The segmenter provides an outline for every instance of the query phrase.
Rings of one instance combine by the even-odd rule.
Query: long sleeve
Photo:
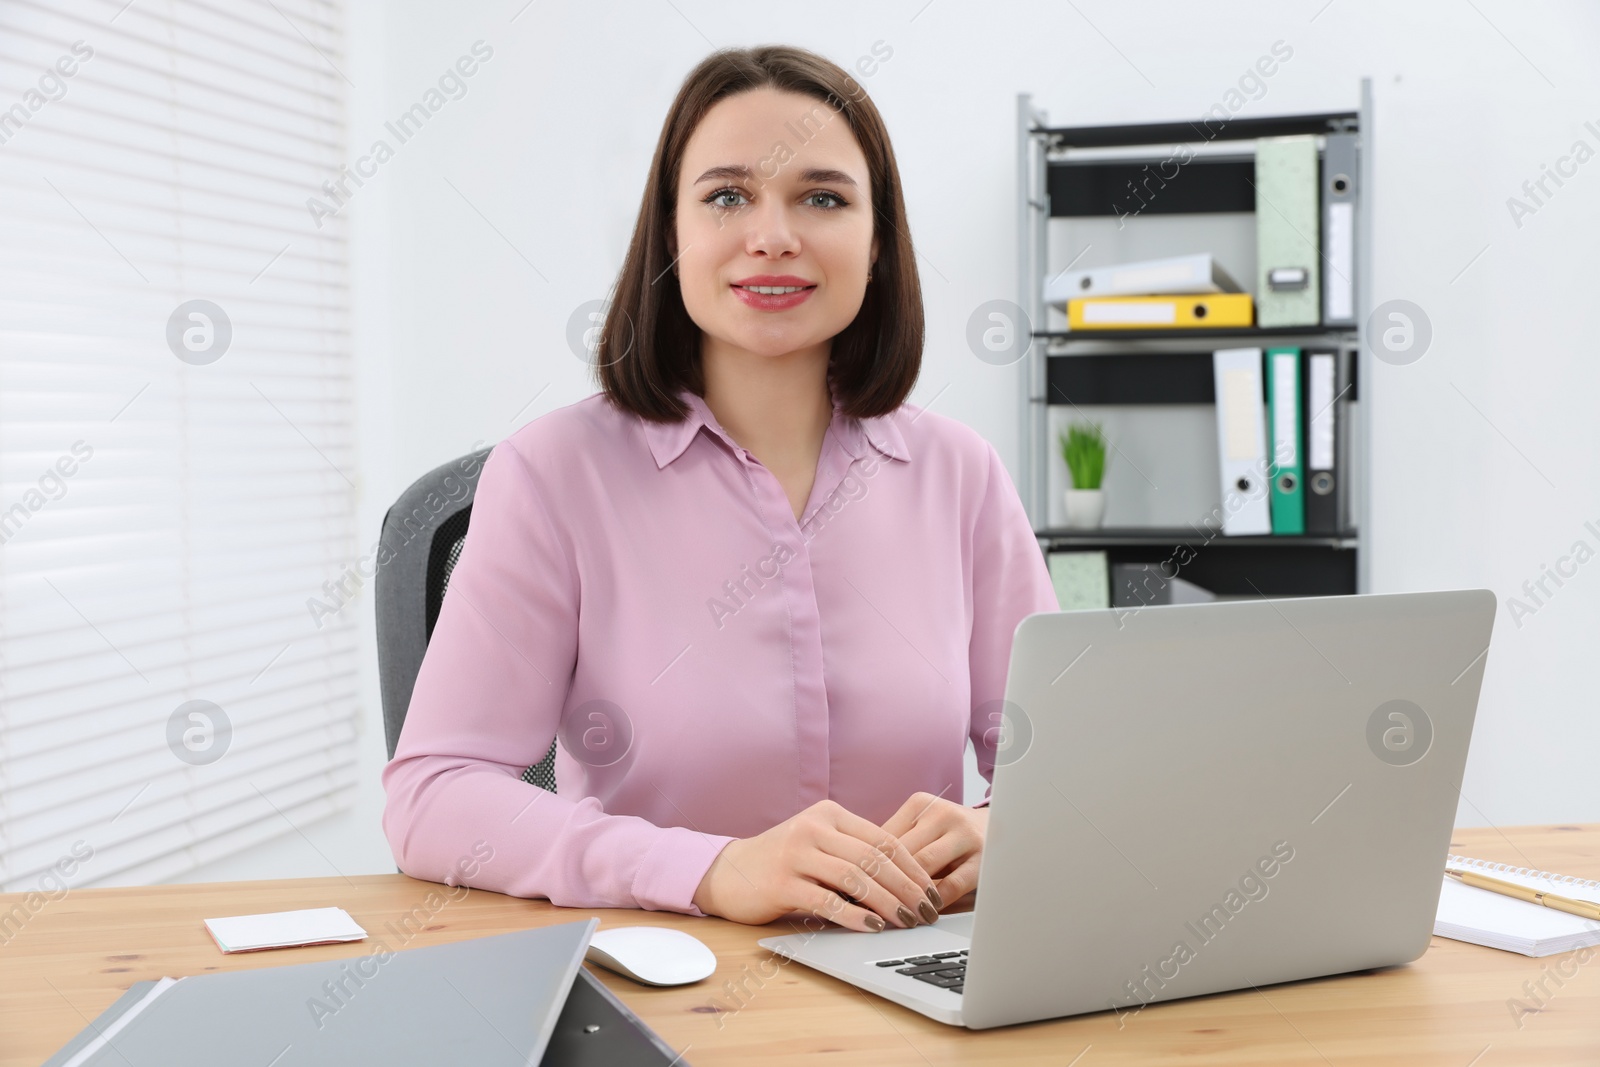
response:
[[[723,846],[735,839],[604,811],[599,798],[555,795],[521,780],[523,769],[541,759],[555,736],[569,695],[578,654],[580,584],[574,540],[584,534],[555,523],[529,463],[509,440],[494,448],[482,472],[468,532],[420,670],[394,759],[382,771],[387,800],[382,824],[400,868],[416,877],[588,908],[628,907],[702,914],[691,902],[700,880]]]
[[[982,503],[977,512],[972,535],[972,625],[969,666],[972,704],[971,737],[981,775],[992,785],[997,745],[1001,740],[1001,710],[1014,634],[1021,621],[1031,613],[1060,610],[1048,570],[1023,504],[993,445],[988,446],[988,474]],[[988,791],[978,807],[988,804]]]

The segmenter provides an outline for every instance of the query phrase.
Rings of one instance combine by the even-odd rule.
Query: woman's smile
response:
[[[735,294],[748,306],[760,311],[782,311],[798,306],[808,299],[817,286],[805,279],[790,275],[777,276],[759,275],[742,279],[731,286]]]

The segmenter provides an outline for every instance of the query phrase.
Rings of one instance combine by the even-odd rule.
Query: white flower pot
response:
[[[1079,489],[1069,488],[1064,491],[1066,515],[1066,527],[1078,529],[1094,529],[1100,527],[1104,513],[1105,500],[1103,489]]]

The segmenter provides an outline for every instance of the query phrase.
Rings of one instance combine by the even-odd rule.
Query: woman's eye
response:
[[[731,210],[743,204],[727,202],[724,198],[734,198],[741,201],[744,195],[734,189],[720,189],[703,198],[705,203],[720,210]],[[834,210],[847,206],[847,201],[834,192],[819,191],[807,197],[806,202],[811,203],[821,199],[829,202],[819,205],[825,210]]]

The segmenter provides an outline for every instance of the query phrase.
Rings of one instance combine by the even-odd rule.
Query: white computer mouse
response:
[[[673,928],[646,926],[633,926],[598,930],[592,935],[586,957],[591,962],[641,983],[657,986],[673,986],[697,982],[713,974],[717,964],[716,957],[708,947],[693,936]]]

